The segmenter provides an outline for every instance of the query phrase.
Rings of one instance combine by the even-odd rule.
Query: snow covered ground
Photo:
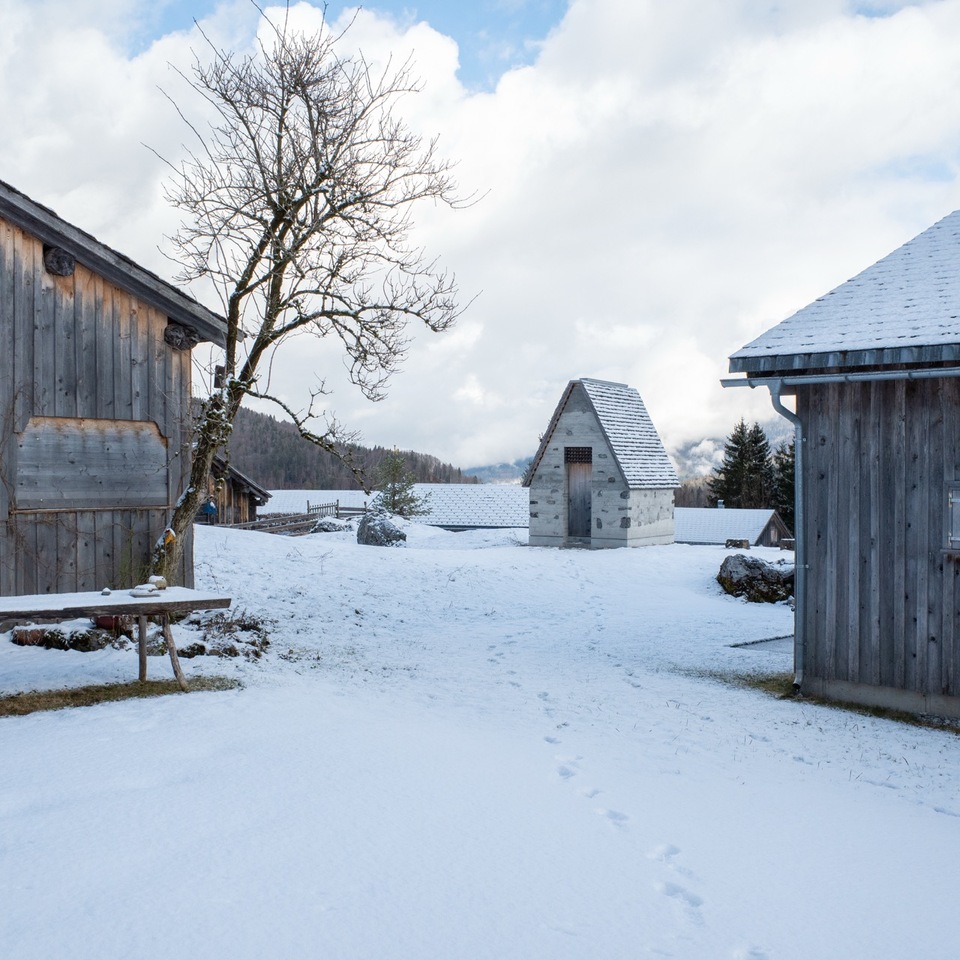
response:
[[[323,958],[327,960],[575,960],[634,958],[955,958],[956,869],[960,859],[960,746],[957,736],[771,697],[711,680],[711,673],[789,670],[790,643],[730,646],[792,632],[788,608],[754,606],[723,596],[713,579],[725,550],[681,545],[600,552],[529,549],[523,531],[452,534],[411,524],[405,549],[360,548],[348,533],[294,539],[214,528],[197,530],[198,587],[230,592],[238,609],[271,619],[272,649],[261,661],[196,659],[183,662],[187,673],[226,673],[243,681],[241,688],[0,720],[0,956],[12,958]],[[17,648],[0,636],[0,692],[137,676],[134,650],[81,654]],[[156,659],[150,675],[169,676],[169,663]],[[195,638],[181,625],[180,644]]]

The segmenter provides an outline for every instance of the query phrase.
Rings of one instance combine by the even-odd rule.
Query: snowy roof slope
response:
[[[414,492],[421,497],[426,497],[428,512],[419,518],[423,522],[434,526],[484,528],[526,528],[529,524],[530,507],[528,490],[518,485],[500,484],[414,484]]]
[[[746,539],[755,545],[775,512],[771,509],[705,508],[690,508],[676,507],[674,511],[675,541],[679,543],[702,544],[723,544],[729,539]]]
[[[519,485],[477,484],[441,484],[419,483],[413,485],[413,491],[417,496],[427,499],[428,512],[417,518],[420,522],[434,526],[472,528],[514,528],[527,527],[529,523],[529,492]],[[316,505],[337,502],[346,507],[361,507],[370,504],[376,495],[376,491],[367,494],[359,490],[281,490],[272,492],[268,509],[260,513],[305,513],[309,504]]]
[[[870,267],[769,330],[730,357],[730,370],[752,372],[786,367],[863,366],[889,363],[960,360],[960,211],[955,211]]]
[[[624,384],[584,378],[569,383],[556,409],[536,455],[528,472],[528,478],[532,476],[549,444],[557,424],[572,390],[579,384],[583,388],[629,488],[663,488],[679,486],[679,480],[653,423],[637,390]]]

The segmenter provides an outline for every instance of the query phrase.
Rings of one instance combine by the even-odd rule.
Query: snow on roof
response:
[[[413,493],[426,500],[428,512],[416,518],[421,522],[432,526],[471,528],[526,528],[529,523],[529,492],[516,484],[437,484],[419,483],[413,485]],[[376,491],[367,494],[359,490],[272,490],[269,506],[259,513],[306,513],[308,504],[317,505],[338,502],[343,507],[360,507],[370,504],[376,495]]]
[[[769,358],[801,355],[834,354],[828,363],[809,362],[802,365],[872,365],[878,362],[908,362],[912,360],[960,358],[960,211],[955,211],[867,269],[778,324],[731,356],[730,371],[752,371],[769,368]],[[918,355],[903,355],[904,349],[937,348],[932,355],[929,350]],[[868,351],[868,356],[836,358],[835,354]],[[885,351],[889,355],[878,358],[875,351]]]
[[[663,488],[679,486],[679,480],[653,423],[637,390],[625,384],[584,378],[569,383],[556,409],[536,455],[528,472],[528,478],[533,476],[548,446],[571,391],[579,384],[583,388],[629,488]]]
[[[428,512],[419,518],[423,522],[435,526],[485,528],[524,528],[529,525],[530,507],[528,490],[516,484],[414,484],[414,491],[418,496],[427,497]]]
[[[689,508],[675,507],[674,512],[675,542],[695,544],[723,544],[729,539],[744,539],[755,545],[776,511],[769,509],[711,508]]]

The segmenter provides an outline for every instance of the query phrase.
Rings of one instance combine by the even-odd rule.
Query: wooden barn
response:
[[[679,482],[674,469],[638,392],[628,385],[584,378],[568,383],[524,479],[530,498],[529,543],[534,546],[563,546],[618,547],[668,543],[674,540],[673,491]]]
[[[794,422],[797,433],[797,598],[795,651],[796,683],[801,690],[832,698],[960,717],[960,210],[753,341],[730,358],[730,371],[745,373],[748,385],[769,387],[775,407]],[[784,395],[795,396],[795,413],[781,403]]]
[[[686,507],[674,507],[675,541],[679,543],[722,545],[729,541],[746,541],[752,546],[780,547],[782,542],[792,540],[792,534],[777,512],[773,509]]]
[[[201,340],[224,343],[224,322],[191,298],[8,185],[0,182],[0,336],[5,347],[0,364],[0,596],[132,586],[144,577],[152,547],[165,530],[172,509],[189,475],[191,347]],[[192,587],[192,544],[186,544],[180,582]]]
[[[269,492],[238,470],[221,455],[215,455],[209,485],[210,501],[216,506],[216,512],[202,515],[201,522],[211,522],[221,524],[242,524],[256,521],[258,508],[267,504],[271,497]]]

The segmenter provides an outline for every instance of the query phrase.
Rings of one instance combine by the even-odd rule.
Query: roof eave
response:
[[[160,310],[171,320],[195,331],[199,339],[222,346],[226,343],[226,321],[189,296],[131,260],[61,218],[51,210],[37,203],[8,184],[0,182],[0,216],[28,231],[42,242],[59,247],[72,255],[79,263]]]
[[[729,369],[731,373],[795,375],[803,371],[814,371],[896,367],[904,365],[931,365],[960,362],[960,343],[946,343],[875,349],[821,352],[748,354],[738,353],[729,357]]]

